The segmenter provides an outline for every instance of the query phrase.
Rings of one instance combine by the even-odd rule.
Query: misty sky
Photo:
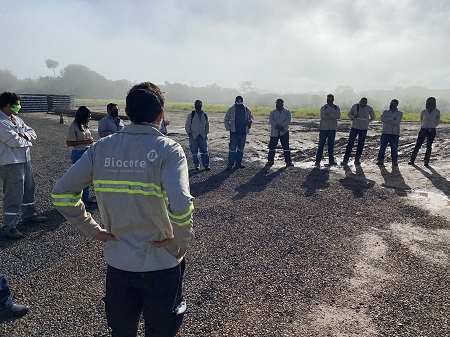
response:
[[[254,88],[287,93],[334,90],[338,85],[351,85],[355,90],[374,89],[390,89],[418,85],[430,88],[450,88],[450,0],[280,0],[276,1],[254,0],[161,0],[131,1],[99,0],[22,0],[18,1],[1,1],[3,42],[0,60],[0,69],[7,69],[20,78],[54,75],[45,65],[45,59],[55,59],[61,64],[57,72],[69,64],[82,64],[112,80],[125,79],[134,82],[148,80],[158,83],[165,81],[201,85],[216,83],[223,87],[238,88],[241,81],[252,81]]]

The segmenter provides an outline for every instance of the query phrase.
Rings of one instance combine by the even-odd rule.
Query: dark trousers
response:
[[[399,135],[389,134],[382,134],[380,142],[380,147],[378,155],[378,161],[384,161],[385,153],[388,144],[390,144],[391,152],[391,156],[392,162],[397,162],[398,160],[398,147]]]
[[[108,324],[111,328],[113,337],[136,337],[139,321],[142,311],[145,323],[145,337],[174,337],[181,326],[184,314],[175,315],[174,310],[182,300],[182,282],[185,266],[184,258],[179,265],[173,268],[163,270],[147,272],[129,272],[117,269],[108,265],[107,272],[105,305]]]
[[[421,128],[418,135],[415,147],[411,155],[411,161],[414,162],[417,156],[418,152],[425,140],[425,138],[427,142],[426,145],[426,150],[425,155],[424,162],[428,163],[430,159],[432,148],[432,144],[436,135],[436,129],[434,128]]]
[[[232,166],[236,163],[237,166],[241,165],[243,157],[243,153],[245,145],[246,139],[246,135],[247,134],[243,133],[230,132],[229,152],[228,159],[228,166]]]
[[[0,274],[0,309],[5,308],[9,308],[13,303],[13,302],[10,296],[10,289],[7,281],[3,274]]]
[[[328,140],[327,145],[328,143],[328,155],[329,161],[330,163],[334,163],[334,143],[336,134],[336,130],[320,130],[319,133],[319,143],[317,152],[316,157],[316,162],[320,162],[322,159],[323,155],[323,151],[326,141]]]
[[[367,130],[362,130],[354,128],[351,128],[349,136],[348,144],[346,148],[346,151],[344,157],[344,161],[348,161],[350,157],[353,146],[356,139],[357,136],[358,138],[358,143],[356,152],[355,156],[355,160],[360,160],[363,151],[365,140],[367,134]]]
[[[82,150],[77,150],[73,149],[71,153],[71,158],[72,164],[75,164],[82,156],[87,150],[88,149]],[[89,186],[88,186],[84,188],[82,192],[82,199],[89,199]]]
[[[287,132],[282,136],[270,137],[269,146],[268,144],[269,149],[268,156],[268,161],[274,161],[275,154],[277,145],[280,140],[282,142],[281,143],[285,160],[286,163],[290,163],[292,161],[289,146],[289,132]]]

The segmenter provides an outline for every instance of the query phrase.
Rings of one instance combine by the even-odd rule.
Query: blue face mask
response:
[[[20,104],[16,104],[18,105],[12,105],[10,106],[12,111],[16,114],[18,114],[21,108],[22,108]]]

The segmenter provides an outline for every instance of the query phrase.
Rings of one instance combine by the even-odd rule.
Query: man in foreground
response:
[[[362,154],[364,146],[365,140],[370,122],[376,119],[376,117],[372,107],[367,104],[367,98],[363,97],[359,103],[353,105],[348,114],[348,117],[352,120],[352,124],[350,132],[349,137],[348,143],[342,163],[343,167],[347,165],[349,160],[356,137],[358,137],[358,143],[354,161],[355,165],[360,165],[362,161],[360,161]]]
[[[270,166],[274,165],[274,161],[276,149],[278,142],[281,141],[286,167],[294,166],[292,162],[291,157],[289,145],[289,126],[291,122],[291,114],[290,110],[284,108],[284,101],[280,98],[276,100],[276,109],[272,111],[269,116],[269,122],[271,126],[271,132],[269,144],[268,161],[266,166]]]
[[[440,122],[440,111],[436,107],[436,99],[433,97],[429,97],[426,101],[426,108],[421,111],[420,117],[421,125],[419,133],[417,139],[415,147],[412,152],[410,160],[408,164],[413,166],[419,150],[423,144],[426,138],[426,150],[424,160],[424,166],[428,166],[431,155],[432,148],[432,144],[436,135],[436,128]]]
[[[230,132],[229,152],[228,159],[227,169],[231,170],[233,167],[238,168],[246,168],[242,163],[243,155],[247,134],[248,134],[253,122],[253,116],[250,110],[244,104],[242,96],[237,96],[235,100],[235,104],[228,109],[224,118],[225,129]]]
[[[391,149],[391,158],[393,166],[398,166],[398,144],[400,132],[400,125],[402,118],[403,113],[397,109],[399,103],[397,99],[393,99],[390,103],[389,110],[384,110],[381,116],[381,120],[383,124],[383,128],[380,143],[380,147],[378,155],[378,160],[376,164],[381,166],[384,165],[384,158],[387,145],[389,144]]]
[[[337,165],[334,158],[334,145],[337,128],[338,124],[338,120],[340,117],[340,107],[334,104],[334,95],[328,93],[327,98],[327,104],[321,107],[320,112],[319,137],[319,141],[315,164],[318,167],[320,167],[320,163],[322,159],[323,155],[323,151],[326,141],[328,145],[328,153],[329,165]]]
[[[182,282],[185,265],[184,258],[187,248],[193,237],[192,222],[193,198],[190,194],[187,162],[182,147],[174,141],[162,135],[159,131],[164,111],[164,98],[160,88],[149,82],[133,86],[126,98],[126,113],[132,123],[112,137],[103,138],[89,148],[56,184],[52,194],[54,205],[74,227],[81,231],[86,237],[105,242],[104,253],[107,264],[105,307],[108,324],[112,330],[112,336],[136,336],[140,316],[143,311],[145,323],[146,336],[175,336],[181,324],[186,307],[182,297]],[[102,229],[86,210],[80,198],[80,189],[93,182],[104,227]]]

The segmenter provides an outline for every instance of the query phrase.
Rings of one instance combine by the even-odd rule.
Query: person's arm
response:
[[[11,128],[6,120],[2,120],[1,122],[0,129],[0,140],[10,147],[13,148],[27,147],[32,146],[32,143],[24,137],[20,136],[18,132]]]
[[[436,117],[436,125],[435,123],[436,126],[440,124],[440,112],[439,109]]]
[[[341,111],[340,113],[340,109],[337,105],[336,108],[336,109],[333,107],[330,112],[330,115],[329,115],[331,119],[340,119]]]
[[[190,112],[186,118],[185,125],[185,130],[188,135],[191,135],[191,114]]]
[[[168,202],[167,210],[173,229],[174,236],[172,242],[180,248],[186,248],[192,240],[194,236],[194,232],[192,226],[192,217],[194,209],[193,198],[190,193],[189,182],[188,166],[185,154],[183,150],[179,144],[175,144],[168,159],[162,166],[161,178],[162,186],[166,194]]]
[[[369,123],[375,120],[376,120],[376,116],[372,107],[370,107],[369,114]]]
[[[269,115],[269,124],[274,128],[276,128],[277,124],[275,120],[275,115],[273,110]]]
[[[286,110],[286,118],[283,123],[282,126],[285,128],[291,124],[291,111],[287,109]]]
[[[31,141],[31,140],[35,140],[37,137],[35,130],[24,123],[22,119],[21,121],[20,119],[21,123],[20,133],[22,133],[23,137],[28,140]]]
[[[206,123],[205,124],[205,134],[208,134],[209,132],[210,126],[208,117],[207,119],[205,114]]]
[[[78,161],[70,167],[68,171],[59,179],[54,187],[51,195],[53,204],[55,207],[66,219],[73,227],[82,232],[85,237],[98,239],[103,241],[104,237],[100,232],[104,231],[92,217],[90,213],[86,212],[85,206],[81,199],[81,193],[82,189],[92,183],[93,175],[92,153],[93,147],[86,151]],[[110,239],[114,239],[113,235]]]
[[[231,110],[233,108],[228,109],[225,115],[224,120],[224,125],[226,130],[229,131],[231,127]]]
[[[356,106],[357,105],[353,105],[349,111],[348,113],[348,117],[353,120],[354,118],[355,120],[356,112],[355,114]]]

